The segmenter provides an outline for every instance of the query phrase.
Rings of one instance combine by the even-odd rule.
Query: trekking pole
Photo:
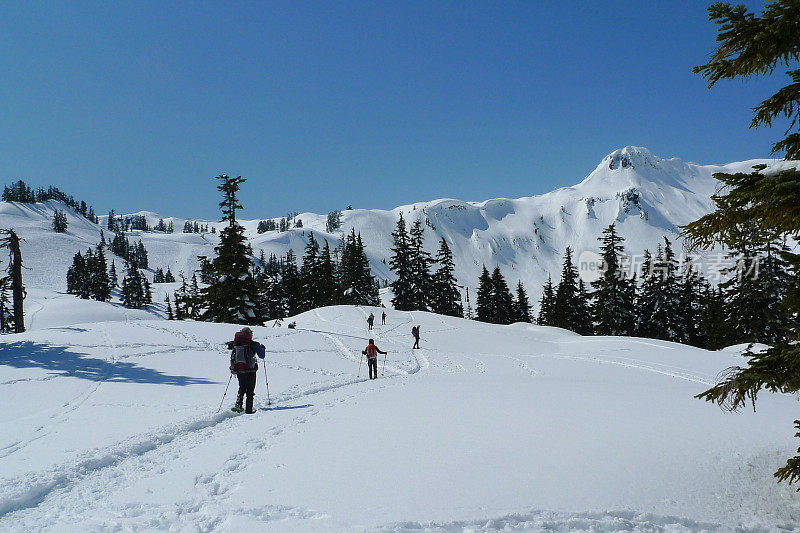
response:
[[[384,362],[382,371],[382,375],[385,375],[386,357],[387,359],[388,352],[388,350],[384,355]]]
[[[272,405],[271,404],[271,401],[269,391],[268,378],[266,365],[266,361],[264,359],[264,367],[265,381],[268,399],[268,406]]]
[[[229,387],[232,377],[233,374],[231,374],[229,378],[228,385],[227,383],[226,388],[222,399],[219,407],[217,411],[218,412],[220,411]]]
[[[360,378],[360,369],[363,361],[363,357],[364,355],[362,351],[362,357],[360,358],[359,367],[359,368],[357,376],[358,377]]]

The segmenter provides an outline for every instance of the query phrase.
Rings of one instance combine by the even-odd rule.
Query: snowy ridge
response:
[[[325,232],[326,214],[299,213],[304,227],[284,232],[273,231],[257,234],[258,220],[241,221],[256,253],[283,255],[291,248],[301,258],[310,230],[334,246],[353,228],[363,236],[374,273],[380,280],[393,279],[385,260],[390,256],[391,234],[401,213],[410,224],[420,219],[426,226],[426,248],[433,254],[443,236],[453,250],[459,283],[475,291],[482,266],[499,266],[512,287],[520,279],[535,302],[549,273],[559,275],[564,248],[571,245],[577,257],[583,250],[597,250],[597,239],[605,227],[616,221],[629,253],[639,254],[646,248],[652,249],[666,237],[676,239],[679,226],[708,213],[713,207],[710,198],[718,184],[711,175],[716,172],[748,172],[754,164],[767,164],[771,173],[798,163],[775,160],[752,160],[724,165],[702,165],[658,157],[645,148],[629,146],[607,155],[587,177],[574,186],[557,189],[547,194],[516,199],[501,198],[478,202],[444,199],[401,206],[391,210],[356,209],[342,212],[342,227],[334,233]],[[104,215],[96,226],[66,207],[69,225],[67,234],[55,234],[50,228],[54,209],[66,208],[56,201],[33,205],[0,203],[0,227],[14,227],[25,240],[22,252],[27,265],[36,265],[24,273],[27,288],[49,292],[65,290],[65,274],[75,252],[97,244],[107,219]],[[148,250],[151,269],[170,267],[176,276],[182,271],[189,276],[199,266],[197,256],[212,256],[217,234],[182,234],[185,218],[163,217],[174,224],[176,234],[130,231],[131,241],[142,240]],[[175,286],[154,286],[155,298],[161,301]],[[152,227],[162,216],[147,210],[135,214],[145,216]],[[219,222],[197,220],[200,224],[221,227]],[[42,325],[59,319],[41,316]]]

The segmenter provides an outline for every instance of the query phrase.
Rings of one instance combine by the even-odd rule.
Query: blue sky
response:
[[[720,83],[711,92],[690,67],[703,62],[712,50],[717,28],[706,19],[706,2],[455,2],[292,2],[106,2],[5,2],[0,27],[0,177],[5,183],[21,178],[35,185],[54,184],[94,205],[99,212],[153,210],[166,215],[216,218],[218,197],[213,177],[223,172],[248,178],[242,194],[246,218],[278,217],[290,210],[324,212],[343,207],[383,208],[442,197],[476,200],[537,194],[581,180],[609,152],[629,144],[649,147],[655,154],[708,164],[768,156],[770,147],[783,131],[778,124],[771,130],[748,130],[752,107],[786,82],[786,76]],[[763,2],[748,2],[750,8],[761,9]]]

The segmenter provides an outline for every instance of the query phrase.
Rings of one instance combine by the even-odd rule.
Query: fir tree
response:
[[[540,300],[540,309],[536,324],[546,326],[551,326],[555,325],[555,318],[554,314],[555,302],[555,291],[552,279],[549,275],[548,280],[544,286],[542,296]]]
[[[728,329],[729,322],[725,312],[724,301],[724,297],[720,288],[712,288],[709,284],[705,284],[702,295],[701,312],[700,318],[703,343],[704,348],[710,350],[718,350],[729,345],[730,335]]]
[[[513,298],[506,282],[500,270],[499,266],[496,266],[491,277],[491,301],[494,308],[494,318],[493,322],[499,324],[511,324],[514,319],[514,305]]]
[[[521,281],[519,281],[516,292],[516,297],[513,304],[514,312],[514,316],[513,321],[516,322],[532,323],[531,307],[527,294]]]
[[[479,284],[477,293],[475,310],[476,314],[476,319],[479,321],[492,323],[496,322],[496,311],[493,296],[493,284],[491,275],[484,264],[479,280]]]
[[[301,312],[303,297],[303,292],[302,285],[294,253],[291,249],[288,251],[281,265],[281,272],[283,291],[283,295],[285,299],[284,307],[286,316],[293,316]]]
[[[415,310],[414,286],[411,244],[404,219],[401,212],[395,231],[391,234],[393,238],[392,254],[389,264],[390,268],[394,273],[396,278],[391,284],[393,295],[392,303],[395,309],[403,311]]]
[[[411,287],[411,303],[414,310],[428,310],[433,291],[433,279],[430,271],[432,260],[430,255],[424,248],[424,229],[420,220],[417,220],[412,226],[410,232],[410,237]]]
[[[166,294],[165,297],[166,310],[167,314],[167,319],[169,320],[173,320],[175,319],[172,308],[171,302],[168,294]]]
[[[138,309],[145,305],[145,301],[146,297],[142,280],[142,275],[133,263],[128,262],[126,265],[126,274],[122,283],[122,302],[125,307]]]
[[[89,272],[89,288],[92,298],[99,301],[107,301],[110,299],[112,286],[110,277],[108,273],[108,267],[104,252],[102,247],[98,247],[97,251],[91,258],[90,262],[87,263],[87,268]]]
[[[329,244],[326,238],[325,243],[322,248],[318,262],[318,275],[317,284],[318,288],[319,306],[326,306],[338,303],[339,297],[339,288],[335,278],[335,272],[337,268],[332,258]]]
[[[301,267],[300,271],[301,281],[303,291],[302,302],[302,310],[305,311],[319,307],[322,299],[320,287],[320,278],[319,255],[320,249],[318,241],[315,238],[313,232],[310,232],[308,241],[306,245]]]
[[[745,7],[718,2],[709,7],[709,18],[719,25],[718,47],[708,64],[695,67],[694,72],[703,74],[712,86],[721,79],[771,74],[775,67],[796,62],[800,54],[800,11],[795,0],[777,0],[766,5],[760,17],[748,12]],[[714,197],[715,211],[684,227],[690,245],[708,247],[716,243],[725,243],[729,235],[743,224],[755,223],[773,238],[800,238],[800,170],[789,169],[762,175],[763,166],[757,166],[751,174],[716,174],[715,178],[723,182],[722,193]],[[759,353],[750,353],[747,368],[732,367],[720,383],[697,396],[735,410],[750,402],[754,405],[758,391],[765,389],[775,392],[796,393],[800,388],[800,327],[794,322],[789,340],[778,343]],[[789,70],[792,84],[783,88],[756,107],[751,126],[770,126],[774,118],[782,116],[789,118],[790,127],[783,139],[774,145],[773,151],[785,151],[786,159],[800,159],[800,132],[790,130],[797,128],[800,115],[800,70]],[[783,256],[791,266],[793,281],[783,302],[788,316],[795,317],[800,313],[800,257],[788,253]],[[800,455],[791,458],[774,474],[778,481],[800,482]],[[800,437],[800,420],[795,420],[795,425]]]
[[[164,276],[164,282],[167,283],[173,283],[176,281],[174,276],[169,266]]]
[[[463,316],[463,309],[456,279],[454,274],[455,266],[452,252],[443,236],[440,241],[440,246],[435,261],[437,269],[433,275],[432,286],[431,310],[442,315],[461,317]]]
[[[616,225],[612,223],[608,228],[603,231],[603,236],[597,239],[601,242],[600,251],[603,262],[603,267],[601,277],[591,283],[593,290],[591,295],[592,303],[591,308],[595,331],[599,335],[632,335],[634,331],[635,319],[635,289],[621,267],[621,257],[624,252],[623,239],[616,231]]]
[[[573,262],[571,247],[566,247],[561,279],[555,291],[553,311],[553,325],[582,334],[590,334],[588,326],[590,313],[585,288],[578,278],[578,272]]]
[[[110,286],[112,289],[118,286],[118,277],[115,266],[115,263],[112,259],[112,263],[109,275],[109,278]]]
[[[57,233],[64,233],[67,231],[68,223],[66,213],[62,210],[55,210],[52,225],[53,230]]]
[[[250,260],[247,254],[247,247],[243,229],[236,221],[236,210],[242,208],[236,196],[241,184],[247,180],[240,177],[232,178],[224,174],[217,177],[220,182],[218,189],[223,195],[223,201],[219,204],[223,215],[221,221],[229,223],[220,233],[220,244],[214,248],[217,255],[211,262],[214,278],[211,283],[203,291],[206,307],[203,318],[210,321],[246,324],[254,324],[258,323],[255,307],[256,294],[254,281],[250,271]]]

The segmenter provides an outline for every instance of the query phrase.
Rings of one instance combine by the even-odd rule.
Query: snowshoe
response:
[[[243,412],[245,410],[240,406],[235,406],[231,408],[231,411],[239,413]]]

